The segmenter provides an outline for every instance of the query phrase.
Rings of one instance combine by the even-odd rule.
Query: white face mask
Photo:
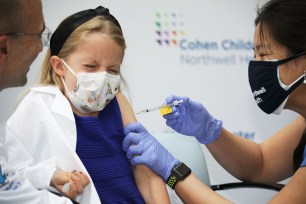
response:
[[[62,59],[61,59],[64,64],[72,74],[76,76],[77,82],[75,90],[69,91],[62,77],[61,78],[68,95],[70,101],[73,105],[80,113],[84,114],[88,113],[101,111],[116,95],[118,91],[120,82],[120,75],[115,75],[104,72],[91,73],[81,72],[76,74],[68,64]]]

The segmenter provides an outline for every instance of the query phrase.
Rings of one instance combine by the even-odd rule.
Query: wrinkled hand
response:
[[[222,121],[214,118],[205,108],[202,104],[193,101],[187,97],[169,96],[166,99],[166,103],[169,104],[176,100],[183,100],[183,102],[177,106],[172,107],[173,112],[163,116],[166,120],[166,124],[173,129],[179,133],[190,136],[194,136],[200,143],[204,144],[208,144],[216,140],[220,135],[222,127]]]
[[[126,153],[127,157],[130,161],[130,164],[134,166],[140,164],[146,165],[147,166],[156,173],[162,177],[165,183],[170,175],[170,174],[173,167],[179,163],[179,160],[175,159],[149,132],[139,123],[134,123],[127,126],[124,130],[126,136],[123,141],[123,149]]]
[[[71,172],[61,171],[57,171],[53,174],[50,185],[54,187],[60,192],[66,196],[72,199],[74,199],[78,194],[82,193],[84,188],[90,183],[88,176],[81,172],[75,171],[75,170],[70,173]]]

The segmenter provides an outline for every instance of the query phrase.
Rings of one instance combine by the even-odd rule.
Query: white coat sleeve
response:
[[[6,164],[9,164],[4,166],[4,172],[8,172],[11,174],[17,173],[23,176],[28,178],[31,183],[38,189],[45,189],[49,187],[52,176],[56,170],[56,158],[51,158],[33,165],[33,158],[26,148],[15,134],[14,130],[13,130],[8,127],[7,129],[5,141],[5,154]]]
[[[7,184],[1,188],[0,189],[0,203],[3,204],[72,204],[72,202],[67,198],[58,196],[46,190],[37,190],[26,178],[19,176],[14,176],[14,179],[13,179]]]

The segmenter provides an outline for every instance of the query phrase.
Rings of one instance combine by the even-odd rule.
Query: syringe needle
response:
[[[170,104],[166,104],[151,108],[147,109],[145,109],[134,114],[138,114],[137,115],[139,114],[151,112],[153,111],[162,109],[166,107],[176,106],[182,103],[184,101],[180,100],[178,101],[174,101]]]

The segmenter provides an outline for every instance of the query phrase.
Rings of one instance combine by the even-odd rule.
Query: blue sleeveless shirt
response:
[[[116,98],[115,98],[100,112],[98,117],[82,117],[74,114],[77,128],[77,141],[76,152],[86,168],[92,179],[99,196],[100,200],[103,204],[114,203],[118,204],[145,203],[137,188],[133,175],[131,167],[122,148],[122,142],[124,137],[123,126],[119,105]]]

